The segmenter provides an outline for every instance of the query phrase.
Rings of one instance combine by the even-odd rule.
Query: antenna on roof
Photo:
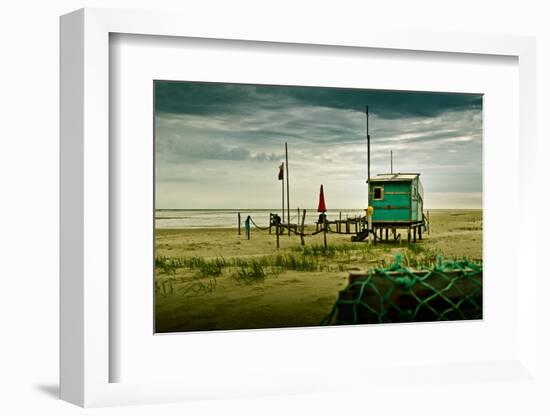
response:
[[[393,152],[394,151],[390,150],[390,171],[392,175],[393,173]]]

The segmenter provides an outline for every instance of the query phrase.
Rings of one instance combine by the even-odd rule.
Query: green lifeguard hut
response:
[[[423,220],[423,188],[420,179],[420,173],[392,173],[388,174],[380,174],[370,179],[368,204],[374,208],[372,218],[373,223],[400,223],[413,225]]]
[[[411,233],[415,242],[417,237],[422,240],[422,231],[427,230],[428,221],[424,214],[424,196],[423,187],[420,180],[420,173],[393,173],[393,157],[390,151],[391,173],[379,174],[371,178],[370,173],[370,152],[369,114],[367,105],[366,112],[367,160],[368,205],[371,216],[366,229],[362,229],[356,236],[352,237],[352,241],[361,241],[373,233],[375,241],[384,239],[388,240],[390,231],[395,241],[401,237],[397,232],[398,229],[406,229],[408,234],[408,241],[411,241]]]
[[[424,193],[419,173],[391,173],[387,174],[380,174],[370,178],[368,201],[373,210],[372,215],[372,230],[375,235],[379,230],[379,238],[383,239],[383,229],[387,241],[390,230],[394,239],[398,239],[397,229],[406,229],[408,240],[411,241],[411,232],[414,242],[417,237],[422,238],[422,230],[426,228],[426,219],[424,215]]]

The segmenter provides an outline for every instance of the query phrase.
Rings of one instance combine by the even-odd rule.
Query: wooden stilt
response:
[[[304,209],[302,214],[301,229],[300,238],[301,236],[301,245],[305,245],[304,235],[305,225],[306,210]]]
[[[276,225],[276,243],[278,249],[280,245],[279,240],[279,223],[277,220]]]
[[[408,229],[407,238],[408,242],[412,241],[411,240],[411,229],[409,225]]]
[[[389,231],[387,227],[385,230],[385,240],[388,241],[388,233]]]
[[[416,242],[417,236],[417,227],[413,227],[413,242]]]
[[[418,232],[419,240],[422,240],[422,226],[418,227]]]

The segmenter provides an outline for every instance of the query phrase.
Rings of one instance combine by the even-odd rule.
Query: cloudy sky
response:
[[[323,184],[328,208],[363,208],[367,205],[365,107],[369,105],[371,145],[371,175],[390,172],[390,149],[394,156],[394,172],[419,172],[425,191],[425,208],[482,208],[482,95],[467,94],[402,92],[370,90],[155,81],[156,208],[276,208],[280,206],[281,182],[277,180],[278,166],[284,158],[284,143],[288,141],[291,207],[314,208],[318,201],[319,186]]]

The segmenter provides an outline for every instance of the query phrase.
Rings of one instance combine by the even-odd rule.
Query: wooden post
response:
[[[385,230],[385,240],[388,241],[388,231],[389,231],[387,227]]]
[[[413,227],[413,242],[416,242],[417,234],[417,227]]]
[[[430,234],[430,230],[431,226],[430,221],[429,209],[427,212],[427,220],[428,224],[427,229],[427,233]]]
[[[410,244],[411,238],[411,229],[409,225],[408,229],[408,233],[407,235],[408,241]]]
[[[327,250],[327,241],[326,237],[327,227],[326,215],[327,214],[323,213],[323,227],[324,243],[325,253]]]
[[[239,211],[238,216],[238,235],[241,235],[241,215]]]
[[[276,225],[276,245],[278,249],[279,247],[279,223],[277,220]]]
[[[301,229],[300,238],[301,236],[301,245],[305,245],[304,234],[304,227],[306,214],[306,210],[304,209],[302,214]]]
[[[418,232],[419,240],[422,240],[422,226],[418,227]]]
[[[273,215],[271,212],[269,215],[269,234],[271,234],[272,224]]]

